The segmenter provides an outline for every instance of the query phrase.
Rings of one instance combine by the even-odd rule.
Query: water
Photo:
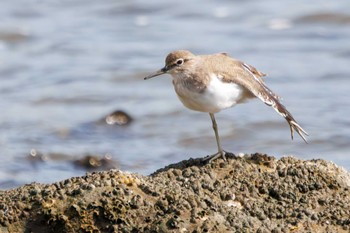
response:
[[[72,161],[83,157],[87,154],[110,155],[120,169],[147,174],[170,163],[193,157],[201,157],[215,152],[216,146],[209,115],[186,110],[178,100],[173,90],[170,76],[144,81],[144,76],[162,67],[167,53],[176,49],[188,49],[198,54],[227,52],[269,74],[266,83],[284,99],[284,103],[298,121],[310,133],[309,144],[305,144],[298,136],[291,142],[287,123],[271,109],[257,100],[219,113],[217,119],[224,149],[236,153],[264,152],[279,158],[284,155],[294,155],[301,159],[324,158],[350,170],[350,121],[348,116],[350,112],[350,16],[347,11],[350,6],[348,0],[330,1],[256,1],[186,1],[164,2],[159,0],[149,1],[89,1],[74,0],[64,1],[15,0],[0,2],[0,188],[10,188],[34,181],[47,183],[85,174],[86,170],[72,165]],[[129,126],[110,126],[96,122],[114,110],[124,110],[135,119]],[[33,161],[29,155],[32,148],[45,155],[43,161]]]

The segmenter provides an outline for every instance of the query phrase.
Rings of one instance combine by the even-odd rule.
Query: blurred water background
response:
[[[47,183],[85,174],[86,169],[72,162],[90,155],[103,157],[112,162],[113,167],[146,175],[168,164],[192,157],[202,157],[217,151],[209,114],[193,112],[183,107],[173,91],[170,76],[165,75],[148,81],[143,80],[144,76],[162,67],[167,53],[177,49],[188,49],[197,54],[225,52],[250,64],[269,75],[265,82],[284,99],[284,103],[304,129],[310,133],[309,144],[305,144],[297,135],[292,142],[290,138],[288,124],[271,108],[256,100],[216,114],[224,150],[236,153],[267,153],[278,158],[285,155],[293,155],[302,159],[320,158],[332,161],[350,170],[350,4],[349,0],[327,1],[276,0],[222,1],[198,0],[169,2],[157,0],[148,1],[86,0],[13,0],[0,2],[0,189],[12,188],[33,181]],[[103,117],[116,110],[123,110],[134,119],[127,125],[121,126],[104,124]]]

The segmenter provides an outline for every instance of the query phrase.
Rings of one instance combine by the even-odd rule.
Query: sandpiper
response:
[[[209,113],[212,121],[212,126],[214,130],[218,149],[218,152],[204,159],[211,161],[221,157],[226,161],[225,152],[222,148],[218,132],[218,129],[214,114],[222,110],[256,97],[266,104],[273,107],[280,115],[284,117],[290,126],[291,138],[293,139],[294,130],[298,133],[305,142],[307,142],[305,136],[307,133],[296,121],[288,110],[280,102],[280,97],[275,94],[271,89],[266,86],[263,79],[266,75],[250,65],[234,58],[225,53],[220,53],[208,55],[196,55],[186,50],[177,50],[168,54],[165,60],[165,66],[161,69],[150,75],[144,78],[146,80],[167,73],[173,77],[173,85],[179,99],[186,107],[192,110]]]

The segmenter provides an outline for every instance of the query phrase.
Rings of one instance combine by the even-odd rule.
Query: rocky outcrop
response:
[[[144,176],[113,170],[88,174],[82,177],[76,177],[48,185],[34,183],[11,190],[0,192],[0,232],[203,232],[350,232],[350,174],[332,163],[321,160],[304,161],[291,157],[285,157],[278,160],[266,155],[260,154],[247,155],[239,157],[229,154],[227,163],[220,159],[208,164],[203,164],[201,159],[191,159],[170,165],[149,176]]]

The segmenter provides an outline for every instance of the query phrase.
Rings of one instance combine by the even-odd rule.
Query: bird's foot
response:
[[[212,155],[206,156],[208,157],[203,158],[203,161],[206,162],[210,163],[215,160],[221,157],[223,157],[221,158],[225,161],[227,161],[226,156],[225,157],[226,152],[222,150],[223,151],[218,151],[218,152]]]

